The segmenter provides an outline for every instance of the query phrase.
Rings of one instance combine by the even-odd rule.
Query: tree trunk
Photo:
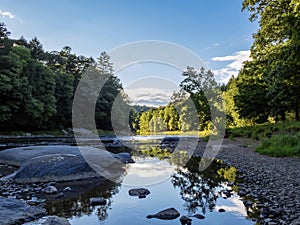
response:
[[[298,104],[296,104],[295,109],[295,115],[296,121],[299,121],[300,120],[299,115],[299,108]]]

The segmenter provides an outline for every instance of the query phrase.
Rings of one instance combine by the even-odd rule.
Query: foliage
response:
[[[295,135],[276,135],[272,136],[268,139],[263,140],[261,144],[256,148],[256,151],[261,154],[278,157],[296,156],[300,157],[300,132],[299,132]]]
[[[66,46],[60,51],[45,52],[40,42],[36,37],[29,41],[22,37],[17,40],[9,38],[10,33],[2,22],[0,25],[0,127],[2,131],[24,130],[28,131],[41,130],[53,130],[71,126],[72,112],[72,103],[75,91],[82,76],[89,67],[97,65],[98,74],[109,73],[110,77],[104,86],[99,96],[96,108],[96,121],[98,129],[107,130],[112,130],[110,113],[112,105],[117,95],[122,92],[122,86],[119,79],[113,73],[113,68],[108,55],[105,52],[101,53],[97,64],[94,59],[76,55],[72,53],[71,47]],[[127,101],[124,94],[122,97],[122,106],[127,106]]]
[[[295,112],[295,119],[299,121],[300,73],[300,27],[299,2],[295,0],[243,0],[243,10],[247,10],[251,13],[250,22],[259,19],[260,28],[254,36],[254,42],[251,48],[251,55],[252,61],[246,63],[237,80],[238,92],[235,97],[236,104],[242,117],[249,118],[253,118],[259,122],[265,121],[268,115],[274,117],[276,121],[286,119],[286,112],[291,111]]]

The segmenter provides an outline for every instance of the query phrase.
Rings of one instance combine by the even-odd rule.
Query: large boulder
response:
[[[20,183],[48,182],[55,181],[67,181],[90,178],[93,177],[104,177],[108,179],[118,179],[123,172],[124,174],[124,163],[130,163],[134,162],[129,153],[124,153],[114,154],[102,149],[84,146],[33,146],[31,147],[25,147],[9,149],[0,152],[0,163],[21,166],[19,170],[14,174],[0,179],[13,179]]]
[[[20,224],[30,220],[39,218],[43,216],[46,212],[43,208],[35,206],[31,206],[20,200],[14,199],[5,198],[0,196],[0,225]]]
[[[82,156],[87,159],[91,153],[95,156],[101,157],[105,154],[106,158],[108,154],[115,158],[124,163],[132,163],[134,162],[131,157],[130,153],[121,153],[117,154],[109,153],[105,150],[91,147],[87,146],[82,146],[78,147],[76,146],[56,145],[48,146],[36,146],[20,147],[8,149],[0,151],[0,163],[3,164],[18,166],[31,159],[36,157],[41,156],[56,154],[69,154],[78,156]]]
[[[55,154],[49,155],[35,157],[25,162],[16,173],[13,179],[14,180],[19,183],[32,183],[39,182],[62,181],[68,181],[82,179],[99,176],[89,165],[82,157],[74,155],[68,154]]]

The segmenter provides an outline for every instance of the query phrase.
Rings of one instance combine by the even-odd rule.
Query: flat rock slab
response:
[[[104,177],[108,179],[117,179],[124,171],[124,163],[132,163],[134,162],[129,153],[124,153],[114,154],[102,149],[85,146],[43,146],[21,147],[4,150],[0,152],[0,163],[20,166],[20,169],[13,175],[2,178],[0,179],[13,179],[19,183],[49,182],[54,181],[69,181],[94,177]]]
[[[74,155],[58,154],[48,155],[36,157],[25,162],[21,167],[16,173],[13,179],[14,180],[19,183],[26,183],[58,181],[68,181],[100,176],[96,173],[82,157]]]
[[[2,197],[0,197],[0,225],[6,225],[24,223],[24,222],[39,218],[45,214],[45,209],[35,206],[30,206],[23,201],[15,199],[11,199]]]
[[[17,166],[21,166],[25,162],[33,158],[46,155],[59,154],[69,154],[78,156],[82,156],[87,159],[91,154],[97,153],[98,157],[108,156],[108,154],[116,159],[117,159],[123,163],[132,163],[134,162],[131,157],[129,153],[121,153],[117,154],[109,153],[103,149],[99,149],[87,146],[83,146],[77,147],[78,146],[55,145],[50,146],[36,146],[20,147],[8,149],[0,151],[0,163],[5,164]]]

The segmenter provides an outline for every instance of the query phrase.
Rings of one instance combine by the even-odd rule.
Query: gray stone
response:
[[[134,162],[129,153],[124,153],[114,154],[112,153],[106,154],[107,152],[106,150],[85,146],[80,146],[80,150],[78,146],[54,145],[50,146],[38,146],[20,147],[8,149],[4,150],[0,152],[0,163],[5,164],[17,166],[21,166],[25,162],[33,158],[41,156],[56,154],[69,154],[79,156],[86,158],[84,159],[88,158],[91,153],[93,157],[97,156],[101,158],[103,156],[111,156],[120,161],[124,163],[132,163]]]
[[[217,211],[220,212],[225,212],[225,209],[221,208]]]
[[[157,213],[152,215],[148,215],[147,217],[148,219],[153,218],[155,218],[165,220],[172,220],[177,218],[181,215],[180,214],[175,208],[169,208],[164,210],[163,210]]]
[[[23,222],[31,220],[35,218],[36,219],[43,216],[46,212],[43,208],[35,206],[31,206],[26,203],[23,201],[16,199],[1,197],[0,198],[0,225],[3,225],[18,224],[23,221]]]
[[[89,165],[82,157],[76,155],[68,154],[54,154],[52,155],[48,155],[36,157],[24,163],[21,167],[16,173],[13,179],[14,180],[19,183],[33,183],[38,182],[61,181],[68,181],[87,178],[99,176]]]
[[[94,198],[90,198],[90,201],[91,205],[95,206],[100,205],[106,205],[107,202],[106,199],[100,198],[101,197],[96,197]]]
[[[205,219],[205,216],[204,216],[200,214],[196,214],[192,216],[198,219]]]
[[[54,194],[58,193],[58,191],[56,187],[54,186],[47,186],[47,187],[43,189],[43,192],[47,194]]]
[[[66,218],[59,217],[55,216],[50,216],[52,217],[48,217],[43,223],[42,221],[42,225],[70,225],[70,224]]]
[[[192,219],[186,216],[181,216],[180,219],[181,224],[184,225],[190,225],[192,221]]]
[[[150,191],[147,189],[143,188],[139,188],[137,189],[130,189],[129,191],[129,195],[132,196],[138,196],[140,198],[146,198],[146,196],[150,194]]]

